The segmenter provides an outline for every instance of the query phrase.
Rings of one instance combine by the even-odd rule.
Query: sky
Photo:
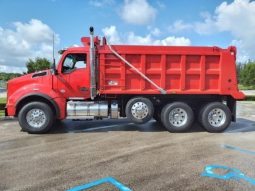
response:
[[[89,35],[89,26],[94,26],[96,35],[101,36],[106,36],[108,40],[111,44],[127,44],[193,46],[217,46],[225,48],[231,45],[237,46],[238,50],[238,62],[244,62],[255,59],[255,1],[247,0],[228,0],[226,1],[216,0],[110,0],[43,0],[39,1],[33,0],[0,0],[0,72],[21,72],[26,71],[25,64],[29,58],[33,59],[36,57],[45,57],[52,61],[52,37],[54,32],[55,38],[56,49],[60,49],[72,46],[81,46],[80,37]]]

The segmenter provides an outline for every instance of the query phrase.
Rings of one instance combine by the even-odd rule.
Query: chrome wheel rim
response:
[[[181,126],[185,125],[188,119],[188,117],[187,113],[184,109],[180,108],[174,108],[174,109],[170,111],[169,116],[169,120],[172,125],[177,127],[181,127]]]
[[[26,118],[26,120],[29,125],[34,128],[41,128],[46,122],[46,116],[44,111],[40,109],[32,109],[27,113]]]
[[[136,102],[131,108],[131,112],[134,118],[135,117],[137,119],[142,119],[146,118],[149,112],[149,108],[148,108],[147,104],[146,104],[143,102]]]
[[[214,127],[219,127],[223,125],[226,121],[226,115],[224,111],[222,109],[218,108],[215,108],[209,112],[208,117],[208,121],[210,124],[211,125]]]

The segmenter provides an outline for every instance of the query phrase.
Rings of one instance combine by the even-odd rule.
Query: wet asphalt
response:
[[[144,125],[135,125],[126,120],[78,121],[65,120],[47,134],[43,135],[33,135],[21,132],[17,120],[0,121],[0,190],[65,190],[106,177],[112,177],[130,189],[136,191],[155,191],[160,190],[164,191],[177,190],[214,190],[225,191],[234,190],[255,190],[255,102],[239,102],[237,107],[238,115],[237,123],[233,123],[224,133],[207,133],[196,123],[188,133],[169,133],[154,120]],[[230,170],[216,169],[213,174],[217,174],[224,178],[218,179],[201,175],[207,165],[221,165],[231,168],[235,168],[241,171],[241,175],[234,173]],[[97,185],[87,190],[113,191],[119,190],[109,183]],[[232,179],[224,175],[229,174]]]

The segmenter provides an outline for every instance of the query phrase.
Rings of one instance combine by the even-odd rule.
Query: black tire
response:
[[[194,120],[194,113],[190,106],[185,103],[181,102],[173,102],[175,103],[167,104],[162,110],[161,115],[161,119],[162,123],[167,130],[171,132],[182,132],[186,131],[191,128],[192,124]],[[177,112],[177,119],[172,118],[170,119],[171,112]]]
[[[54,124],[53,123],[54,127],[58,127],[61,126],[62,122],[63,121],[59,119],[55,119]]]
[[[127,102],[125,110],[126,114],[127,117],[133,122],[138,124],[142,124],[147,122],[152,119],[154,112],[154,108],[152,103],[148,98],[140,97],[136,97],[131,99]],[[137,110],[134,110],[134,108],[136,105],[141,108],[138,109],[146,109],[144,113],[142,114],[138,114],[140,113],[135,114],[133,113]],[[141,104],[140,106],[138,105]],[[147,108],[144,108],[145,107]]]
[[[53,125],[55,121],[55,116],[52,110],[49,105],[46,104],[41,102],[31,102],[22,107],[22,108],[19,112],[18,117],[19,123],[22,129],[23,130],[29,133],[36,134],[46,133]],[[31,125],[31,120],[29,124],[29,122],[27,118],[29,112],[33,113],[32,112],[34,111],[37,115],[42,115],[43,112],[43,117],[40,118],[43,122],[42,122],[41,126],[36,127]],[[37,117],[39,121],[39,117],[40,116],[37,116],[33,118],[35,118]],[[30,115],[31,117],[33,114]],[[38,112],[39,110],[40,112],[40,113]],[[39,124],[38,122],[37,126]],[[35,121],[37,120],[36,118]]]
[[[226,129],[227,129],[231,122],[231,113],[228,107],[222,103],[218,102],[211,102],[213,103],[209,103],[202,107],[199,113],[199,123],[203,126],[201,127],[205,128],[208,132],[217,133],[224,131]],[[212,114],[215,115],[214,120],[212,117],[208,117],[212,115]]]

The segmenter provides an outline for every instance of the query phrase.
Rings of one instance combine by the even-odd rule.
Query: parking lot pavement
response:
[[[243,93],[247,96],[252,96],[253,95],[254,97],[255,93],[255,90],[242,90]]]
[[[0,190],[65,190],[107,177],[111,177],[131,190],[139,191],[200,190],[255,190],[255,182],[251,181],[255,179],[255,144],[254,140],[255,134],[255,102],[238,102],[238,115],[237,123],[233,123],[224,133],[215,134],[206,132],[197,125],[194,125],[191,131],[186,133],[169,133],[153,120],[144,125],[135,125],[126,120],[80,121],[74,121],[66,120],[48,134],[42,135],[31,135],[21,131],[17,121],[0,121]],[[99,190],[103,191],[110,190],[118,190],[109,181],[104,184],[95,184],[89,191]],[[218,165],[219,169],[213,169],[213,165]],[[218,177],[210,177],[217,173]],[[237,173],[232,168],[238,169]],[[224,170],[221,166],[227,167]]]

